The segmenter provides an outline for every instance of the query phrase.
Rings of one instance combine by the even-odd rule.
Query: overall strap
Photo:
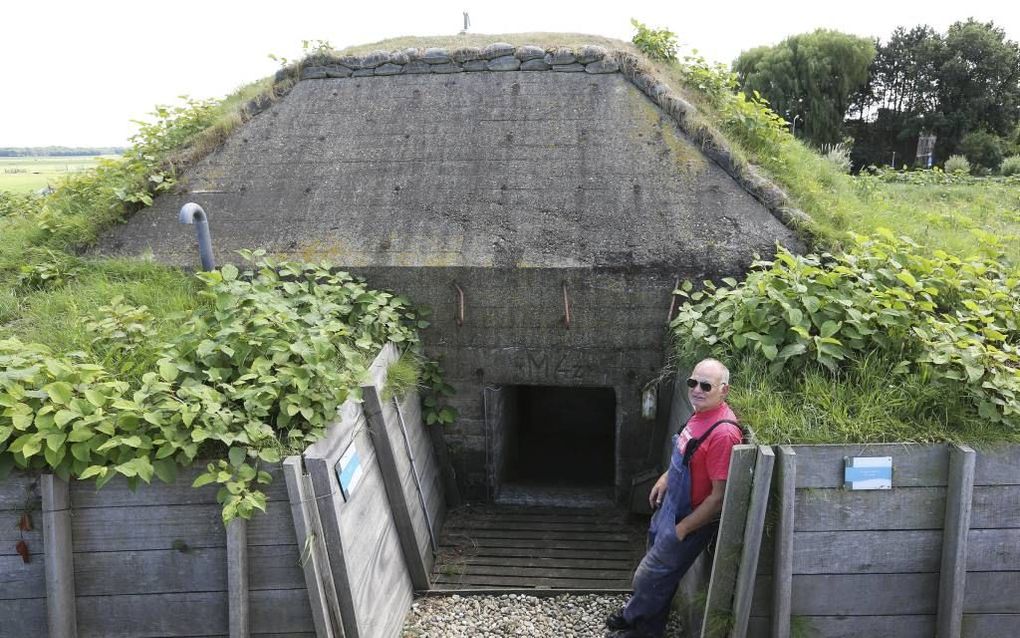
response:
[[[721,424],[731,424],[735,426],[740,430],[743,438],[743,430],[739,423],[728,419],[724,419],[716,422],[699,438],[690,440],[687,444],[684,451],[683,465],[688,466],[691,459],[698,448],[710,435],[715,428]]]

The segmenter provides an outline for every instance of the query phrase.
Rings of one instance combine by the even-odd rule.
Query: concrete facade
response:
[[[446,431],[460,485],[468,497],[484,498],[492,440],[484,422],[483,387],[494,385],[551,385],[612,387],[616,395],[616,497],[625,498],[633,474],[656,464],[661,441],[653,441],[654,424],[639,417],[641,386],[658,375],[665,360],[667,315],[675,280],[715,278],[743,273],[755,254],[770,255],[777,241],[797,249],[796,236],[685,135],[676,122],[620,74],[506,72],[405,74],[382,77],[327,77],[300,82],[286,98],[249,122],[181,179],[179,192],[168,194],[102,239],[99,249],[106,254],[152,254],[159,260],[190,267],[197,262],[192,229],[177,225],[177,210],[191,200],[207,210],[218,259],[236,261],[234,249],[262,247],[279,256],[331,261],[366,277],[373,286],[390,288],[434,309],[433,326],[423,334],[428,353],[441,356],[461,415]],[[464,293],[464,320],[460,326],[458,286]],[[570,327],[563,320],[569,303]]]

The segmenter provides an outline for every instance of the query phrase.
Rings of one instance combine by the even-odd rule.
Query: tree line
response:
[[[77,156],[113,155],[122,155],[125,149],[121,147],[76,147],[54,146],[45,146],[43,147],[0,147],[0,157],[54,157]]]
[[[817,147],[852,140],[851,156],[856,167],[871,165],[902,165],[913,164],[920,135],[934,135],[933,164],[941,164],[952,155],[964,155],[977,171],[996,171],[1005,156],[1020,153],[1020,48],[994,22],[956,21],[944,34],[927,25],[896,28],[887,40],[863,38],[826,29],[792,36],[774,46],[758,47],[742,53],[732,65],[742,89],[750,96],[756,91],[788,122],[797,135]]]

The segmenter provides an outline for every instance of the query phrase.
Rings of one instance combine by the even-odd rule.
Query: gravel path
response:
[[[555,637],[592,638],[605,636],[604,619],[627,600],[627,595],[566,595],[551,597],[537,597],[521,594],[510,594],[498,596],[470,596],[428,597],[417,599],[407,617],[402,634],[403,638],[467,638],[480,637],[507,638],[530,637],[540,638]],[[667,637],[682,636],[678,621],[674,616],[666,633]]]

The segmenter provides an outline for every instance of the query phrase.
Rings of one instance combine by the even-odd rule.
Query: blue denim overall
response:
[[[714,536],[718,526],[717,521],[706,525],[691,533],[681,541],[676,537],[675,525],[692,512],[690,468],[678,448],[679,433],[673,436],[673,450],[667,480],[667,489],[662,504],[652,517],[648,537],[648,549],[633,577],[633,594],[623,610],[624,619],[638,631],[641,636],[661,636],[665,629],[670,605],[682,577]]]

